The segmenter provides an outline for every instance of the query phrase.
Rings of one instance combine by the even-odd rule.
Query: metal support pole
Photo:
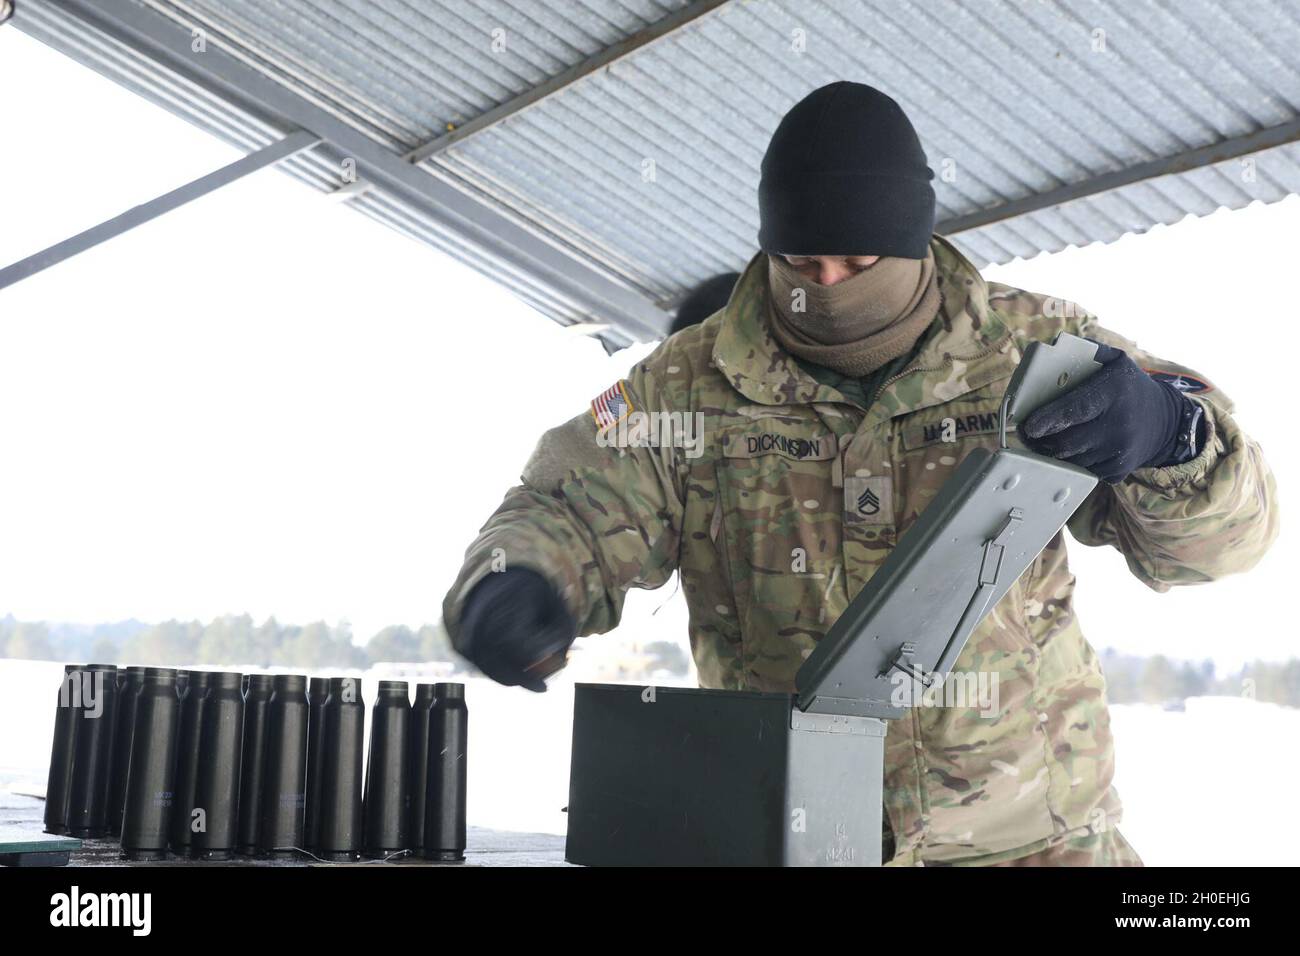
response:
[[[1111,192],[1126,186],[1168,175],[1181,174],[1254,153],[1300,141],[1300,119],[1291,119],[1281,124],[1225,140],[1221,142],[1134,164],[1084,180],[947,219],[936,224],[935,232],[945,235],[952,235],[1008,220],[1090,196]]]
[[[435,139],[408,152],[404,158],[412,164],[418,164],[452,145],[495,126],[552,95],[570,88],[585,77],[592,75],[640,49],[678,33],[686,26],[722,5],[729,0],[696,0],[669,14],[545,81],[452,129]]]
[[[45,249],[0,270],[0,290],[6,287],[248,175],[317,145],[322,141],[312,132],[299,130],[232,163]]]
[[[190,30],[175,19],[133,0],[48,0],[44,4],[117,41],[209,93],[277,127],[310,130],[322,138],[322,148],[335,156],[355,160],[357,176],[471,246],[501,269],[515,271],[578,307],[591,320],[612,322],[630,342],[662,338],[670,318],[649,295],[568,247],[563,238],[503,210],[468,190],[409,162],[337,116],[212,44],[200,55],[193,52]]]

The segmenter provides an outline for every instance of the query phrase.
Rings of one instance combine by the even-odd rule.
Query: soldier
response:
[[[895,101],[868,86],[843,82],[817,89],[790,110],[776,129],[761,165],[759,246],[722,311],[670,338],[574,419],[544,434],[521,479],[482,530],[444,604],[444,619],[456,648],[495,680],[541,691],[575,637],[615,628],[629,587],[658,588],[678,569],[690,611],[690,642],[702,687],[793,692],[795,672],[964,457],[975,447],[996,447],[998,403],[1026,345],[1066,331],[1101,342],[1099,373],[1024,421],[1019,438],[1030,448],[1086,467],[1104,479],[1067,524],[1080,543],[1114,545],[1137,578],[1155,590],[1207,581],[1254,566],[1276,535],[1275,484],[1259,448],[1236,424],[1229,399],[1204,376],[1141,351],[1074,304],[987,281],[947,240],[932,234],[935,214],[932,174],[912,125]],[[998,712],[919,706],[888,726],[885,773],[886,860],[896,865],[1142,865],[1121,834],[1104,678],[1072,610],[1073,579],[1059,534],[973,633],[954,669],[987,673],[999,682]]]
[[[689,292],[680,304],[669,329],[671,335],[701,322],[725,306],[740,274],[733,272],[717,274],[705,280]]]

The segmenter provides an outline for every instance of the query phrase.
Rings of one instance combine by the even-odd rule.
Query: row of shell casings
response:
[[[343,861],[362,856],[381,859],[410,850],[432,860],[463,861],[466,842],[467,712],[462,683],[417,684],[413,706],[406,681],[379,681],[371,710],[370,745],[363,786],[362,770],[365,708],[359,680],[352,678],[311,679],[306,747],[307,771],[302,843],[310,853],[327,860]]]
[[[412,709],[405,682],[380,681],[372,723],[370,764],[363,794],[361,776],[364,712],[359,678],[311,678],[292,674],[261,675],[105,665],[68,666],[60,687],[45,812],[46,831],[92,839],[119,835],[126,858],[159,859],[171,852],[204,859],[290,854],[303,848],[335,860],[386,856],[409,849],[440,861],[464,859],[467,718],[462,684],[420,684]]]

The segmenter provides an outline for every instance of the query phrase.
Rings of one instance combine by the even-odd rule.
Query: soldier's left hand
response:
[[[1188,399],[1172,386],[1150,377],[1123,351],[1100,343],[1094,359],[1104,366],[1079,386],[1029,415],[1020,425],[1019,434],[1030,450],[1079,465],[1109,483],[1118,483],[1137,468],[1167,464],[1178,445],[1178,433]]]

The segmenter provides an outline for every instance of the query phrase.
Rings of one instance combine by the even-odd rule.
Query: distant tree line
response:
[[[647,644],[641,649],[646,658],[646,670],[650,673],[663,672],[679,677],[689,673],[690,662],[686,651],[681,644],[668,641],[654,641]]]
[[[307,668],[363,668],[380,661],[422,662],[433,661],[458,661],[441,626],[425,625],[416,630],[399,624],[382,629],[363,646],[354,643],[350,626],[316,622],[303,625],[282,625],[273,617],[257,625],[249,615],[227,615],[208,622],[171,620],[151,625],[135,621],[89,626],[16,621],[12,616],[0,618],[0,657],[146,665],[198,664]]]
[[[19,621],[10,616],[0,618],[0,658],[152,665],[196,664],[203,665],[311,668],[365,668],[376,662],[418,662],[447,661],[468,667],[453,651],[442,625],[425,625],[417,629],[401,625],[385,627],[362,646],[354,643],[350,626],[316,622],[303,625],[282,625],[273,617],[258,625],[249,615],[227,615],[208,622],[172,620],[152,625],[133,620],[95,625]],[[1248,696],[1260,701],[1300,708],[1300,658],[1279,662],[1257,661],[1231,673],[1218,676],[1213,661],[1181,661],[1162,656],[1129,655],[1107,649],[1101,656],[1110,702],[1164,704],[1199,696]],[[684,650],[673,642],[655,641],[642,647],[647,670],[685,673],[688,666]]]
[[[1108,649],[1101,657],[1107,684],[1107,696],[1111,703],[1140,703],[1165,704],[1199,696],[1248,696],[1260,701],[1300,708],[1300,658],[1281,662],[1256,661],[1234,672],[1219,676],[1212,660],[1197,662],[1173,660],[1162,655],[1147,656],[1127,655]]]

